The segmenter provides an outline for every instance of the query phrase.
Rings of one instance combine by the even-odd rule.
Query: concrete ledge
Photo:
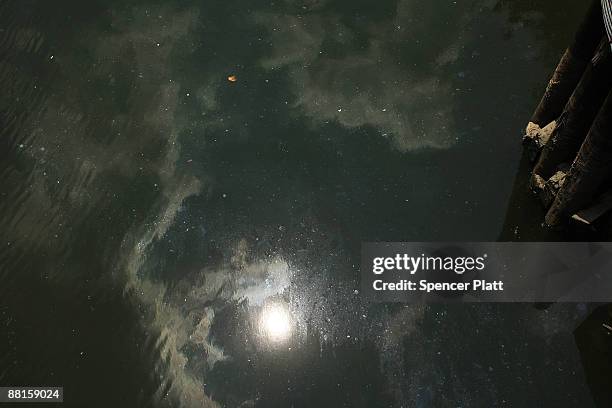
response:
[[[610,190],[600,196],[590,205],[587,208],[583,209],[572,215],[572,221],[588,225],[592,225],[601,217],[605,214],[612,209],[612,190]]]

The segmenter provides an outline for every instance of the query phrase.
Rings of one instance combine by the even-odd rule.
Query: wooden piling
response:
[[[600,0],[592,0],[591,6],[579,28],[572,44],[567,48],[554,72],[545,92],[531,119],[531,123],[541,128],[547,125],[559,116],[583,74],[605,32],[602,22],[603,17]]]
[[[545,218],[546,224],[552,226],[557,225],[570,217],[575,213],[590,204],[600,191],[604,182],[609,181],[612,168],[612,139],[610,135],[612,131],[612,92],[610,90],[603,105],[599,111],[564,181],[563,185],[557,194],[554,201]]]
[[[581,79],[559,118],[549,140],[542,150],[539,158],[533,170],[533,174],[547,180],[558,170],[558,166],[564,163],[571,163],[576,155],[608,93],[612,87],[612,54],[608,41],[602,41],[596,54],[591,60]]]

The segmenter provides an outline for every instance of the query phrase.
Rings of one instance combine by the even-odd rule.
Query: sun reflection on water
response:
[[[267,339],[276,343],[285,341],[291,336],[292,330],[292,318],[287,306],[285,304],[273,303],[263,307],[260,318],[260,329]]]

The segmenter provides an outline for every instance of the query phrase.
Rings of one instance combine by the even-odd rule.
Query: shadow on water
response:
[[[530,161],[528,152],[523,152],[520,163],[512,190],[507,211],[502,230],[498,239],[500,241],[538,241],[542,242],[553,241],[566,241],[571,240],[569,234],[561,230],[554,230],[545,226],[543,221],[545,215],[545,211],[541,204],[539,199],[532,191],[529,184],[533,163]],[[519,141],[517,137],[517,144]]]

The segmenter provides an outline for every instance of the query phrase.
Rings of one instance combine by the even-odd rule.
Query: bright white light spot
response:
[[[265,306],[262,312],[260,324],[261,324],[261,328],[267,338],[275,342],[279,342],[285,340],[290,336],[292,327],[291,326],[291,317],[287,308],[279,304],[274,304]]]

